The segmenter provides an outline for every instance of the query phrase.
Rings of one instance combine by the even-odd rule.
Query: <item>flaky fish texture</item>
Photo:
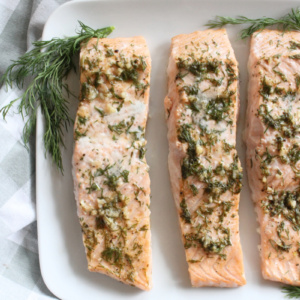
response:
[[[300,193],[299,189],[300,169],[299,161],[300,157],[300,104],[299,100],[300,70],[300,32],[284,32],[273,30],[264,30],[253,34],[251,41],[250,54],[248,65],[249,76],[248,101],[245,141],[247,145],[247,170],[252,196],[260,224],[261,244],[261,265],[263,277],[267,279],[293,285],[300,285],[300,238],[299,234],[300,224]]]
[[[148,106],[151,62],[149,51],[143,37],[134,37],[132,38],[98,39],[91,39],[87,44],[83,44],[80,55],[81,83],[80,101],[75,122],[74,132],[75,144],[73,159],[73,167],[75,191],[79,218],[83,234],[83,242],[85,247],[89,270],[106,274],[124,283],[135,286],[144,290],[149,290],[152,284],[151,270],[150,197],[150,182],[145,155],[145,130],[148,113]]]
[[[239,233],[239,217],[238,212],[242,175],[242,171],[236,148],[236,124],[239,104],[238,81],[238,68],[236,60],[225,29],[200,31],[175,36],[172,40],[168,71],[168,94],[165,100],[165,107],[168,129],[169,151],[169,170],[173,194],[178,214],[192,286],[197,287],[206,286],[229,287],[237,287],[245,284],[243,261]]]

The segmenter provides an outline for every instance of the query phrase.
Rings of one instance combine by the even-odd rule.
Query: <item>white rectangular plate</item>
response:
[[[151,52],[153,66],[151,79],[149,120],[146,133],[148,143],[146,156],[150,169],[152,196],[151,201],[151,222],[153,253],[153,289],[149,292],[143,292],[129,286],[124,285],[104,275],[87,271],[87,265],[81,238],[81,232],[76,213],[76,204],[74,198],[71,171],[71,162],[73,147],[72,127],[65,135],[66,150],[63,152],[64,176],[60,174],[52,164],[50,158],[45,160],[42,135],[43,123],[39,114],[37,129],[37,148],[36,169],[38,226],[40,261],[43,278],[49,289],[59,298],[72,300],[93,299],[198,299],[261,299],[266,298],[274,300],[283,298],[279,284],[266,281],[262,279],[260,268],[260,260],[258,248],[259,236],[256,232],[258,225],[250,197],[246,173],[244,171],[244,185],[241,196],[240,211],[240,232],[243,251],[247,285],[234,289],[203,288],[191,289],[183,246],[181,242],[177,215],[171,193],[167,163],[168,150],[166,125],[164,118],[163,99],[167,92],[167,78],[166,71],[171,37],[175,35],[205,29],[204,24],[217,15],[230,16],[243,15],[254,18],[264,16],[279,17],[298,5],[298,1],[252,1],[226,1],[218,0],[196,1],[189,0],[181,1],[136,1],[132,0],[108,1],[92,2],[70,2],[62,6],[51,15],[44,29],[43,39],[48,40],[52,38],[74,35],[79,20],[94,28],[113,25],[117,27],[111,37],[127,37],[141,35],[145,37]],[[229,27],[228,31],[240,68],[240,113],[238,126],[237,143],[238,152],[245,170],[245,148],[242,141],[246,108],[247,60],[249,53],[249,41],[241,41],[238,37],[238,28]],[[75,73],[70,75],[68,82],[75,94],[79,93],[79,77]],[[78,103],[75,97],[70,97],[70,111],[74,117]]]

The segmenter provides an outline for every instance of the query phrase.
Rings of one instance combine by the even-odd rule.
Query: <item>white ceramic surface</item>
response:
[[[43,121],[38,115],[36,173],[39,249],[42,274],[47,287],[59,298],[66,300],[124,299],[192,299],[270,299],[275,300],[285,298],[280,290],[280,284],[269,282],[262,279],[260,268],[260,261],[258,249],[259,235],[255,232],[258,226],[249,194],[246,171],[244,174],[244,186],[241,194],[240,211],[240,233],[244,256],[244,261],[247,285],[236,289],[201,288],[195,289],[190,286],[183,246],[181,242],[178,221],[171,193],[167,164],[168,145],[166,136],[167,132],[164,116],[163,101],[167,91],[167,80],[166,71],[171,37],[178,34],[204,29],[204,24],[216,15],[245,15],[249,17],[271,16],[278,17],[286,13],[293,7],[297,7],[298,1],[252,1],[226,1],[218,0],[196,1],[191,0],[173,1],[162,0],[158,1],[108,0],[92,2],[70,2],[58,8],[50,17],[45,27],[43,36],[44,40],[73,34],[78,27],[77,19],[94,28],[112,25],[117,27],[111,37],[127,37],[142,34],[146,39],[151,52],[152,62],[151,91],[149,119],[146,132],[148,143],[146,156],[150,169],[152,196],[151,201],[151,222],[153,253],[153,289],[149,292],[143,292],[102,275],[88,272],[79,223],[77,219],[71,172],[71,161],[73,146],[72,127],[65,135],[66,150],[63,152],[64,176],[60,174],[52,164],[50,159],[45,159],[42,137]],[[238,124],[237,147],[243,165],[245,168],[245,147],[242,141],[242,134],[245,119],[247,71],[246,67],[249,50],[249,41],[240,41],[237,35],[238,28],[229,27],[228,33],[240,65],[240,115]],[[79,77],[75,73],[70,75],[68,82],[75,94],[79,93]],[[70,97],[70,111],[74,117],[78,103],[75,97]]]

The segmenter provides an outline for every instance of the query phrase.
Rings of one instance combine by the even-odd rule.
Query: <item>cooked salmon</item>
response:
[[[300,104],[299,100],[300,70],[300,32],[284,32],[273,30],[263,30],[253,35],[251,41],[250,55],[248,65],[249,75],[248,102],[245,138],[247,146],[247,170],[252,196],[260,225],[261,243],[261,264],[263,277],[266,279],[294,285],[300,285],[300,192],[299,188],[300,170]]]
[[[236,148],[236,124],[239,104],[238,83],[238,68],[236,60],[225,29],[200,31],[175,36],[172,40],[168,71],[169,79],[168,83],[169,89],[165,102],[165,107],[168,129],[169,151],[169,171],[173,194],[178,214],[191,282],[194,287],[206,286],[229,287],[236,287],[245,284],[243,261],[239,233],[239,196],[242,184],[242,171]]]
[[[82,45],[80,56],[81,82],[80,101],[75,122],[74,131],[75,145],[73,159],[73,171],[78,214],[81,226],[89,270],[106,274],[124,283],[146,290],[151,289],[151,246],[150,223],[150,188],[149,169],[145,157],[145,128],[147,119],[151,62],[149,51],[143,37],[134,37],[133,38],[97,39],[92,39],[87,43]]]

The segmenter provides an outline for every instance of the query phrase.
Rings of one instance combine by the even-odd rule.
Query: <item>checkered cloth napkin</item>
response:
[[[56,299],[47,288],[42,279],[39,266],[35,206],[35,138],[33,137],[28,150],[25,148],[21,138],[24,122],[19,114],[10,114],[4,122],[0,117],[0,299],[7,300],[19,300]],[[32,42],[40,38],[45,23],[50,14],[61,4],[69,0],[0,0],[0,46],[1,52],[0,77],[14,58],[16,59],[30,48]],[[0,108],[23,93],[15,88],[7,90],[3,86],[0,92]]]

